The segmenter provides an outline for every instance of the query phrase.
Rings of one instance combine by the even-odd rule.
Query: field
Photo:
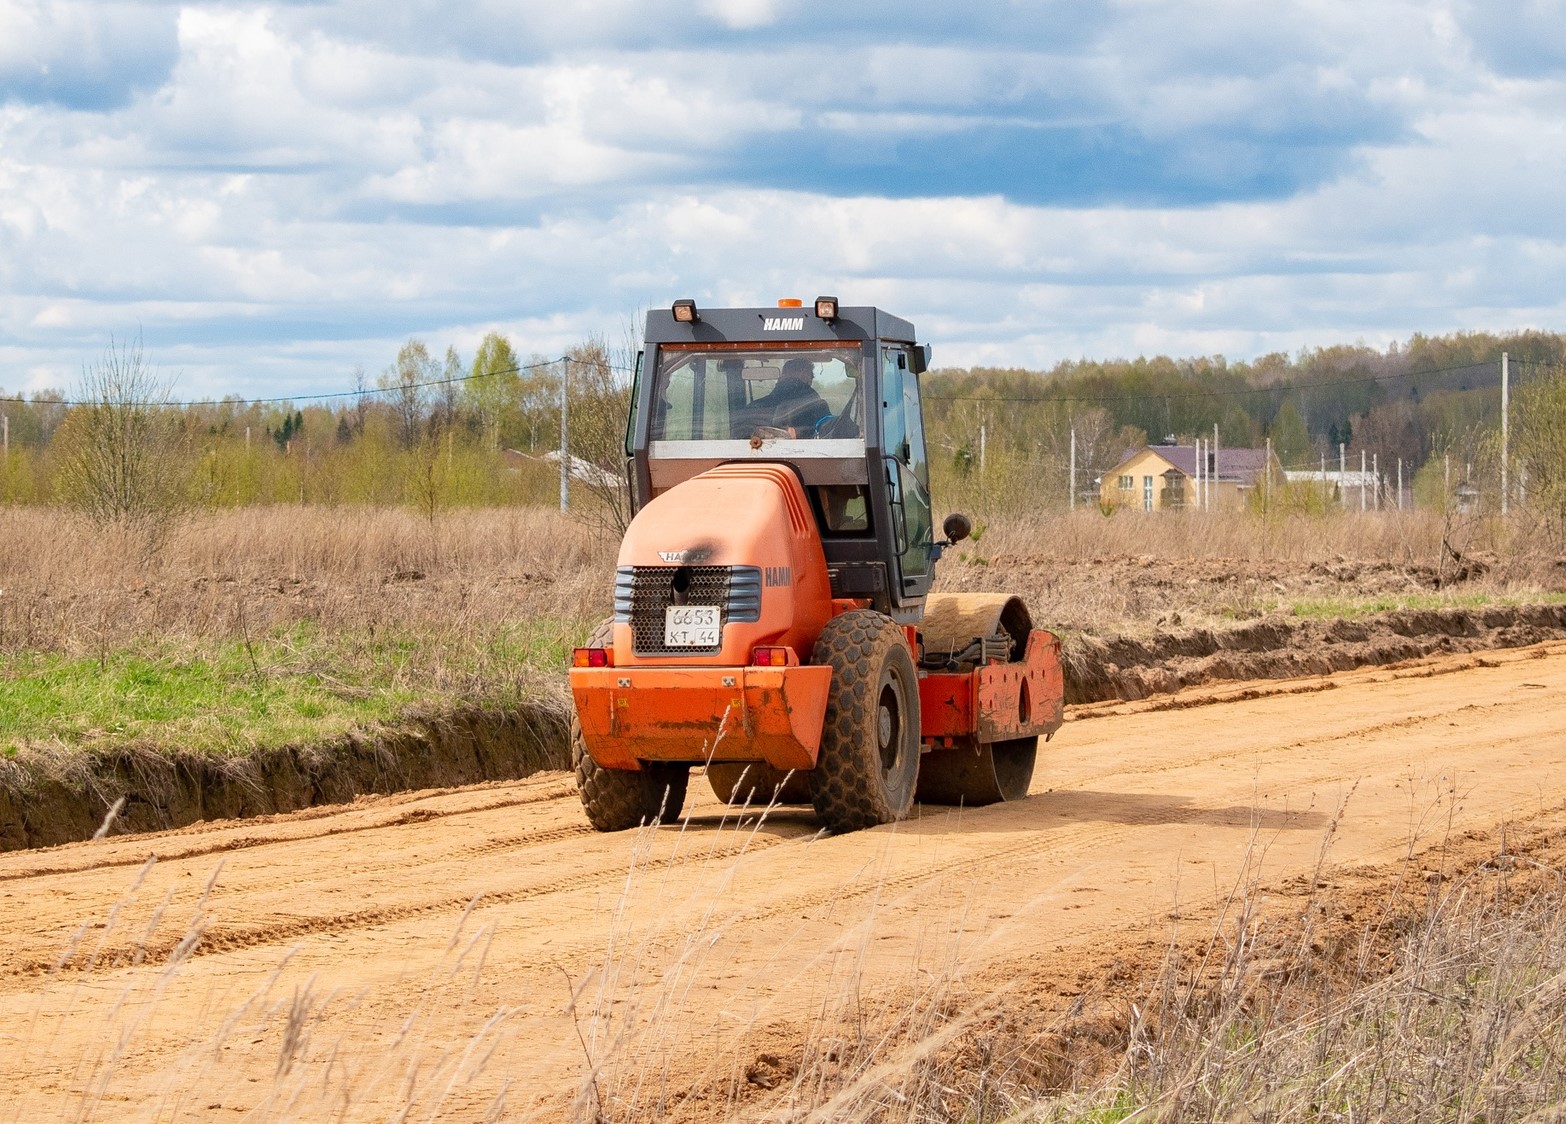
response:
[[[154,534],[109,534],[53,509],[4,508],[0,521],[0,847],[47,845],[92,836],[123,795],[114,830],[152,830],[207,819],[293,810],[367,793],[514,778],[543,766],[563,767],[566,706],[560,669],[567,653],[609,610],[614,537],[544,508],[454,511],[433,521],[400,509],[303,507],[241,509],[194,517]],[[941,563],[942,588],[1015,590],[1065,640],[1069,702],[1132,698],[1225,680],[1316,674],[1452,651],[1531,643],[1566,632],[1566,568],[1551,554],[1480,521],[1462,527],[1427,514],[1287,520],[1143,518],[1084,511],[1065,518],[996,521]]]
[[[498,761],[515,776],[558,755],[563,653],[606,611],[613,544],[553,512],[408,513],[283,508],[207,515],[157,537],[110,541],[56,514],[6,508],[0,520],[0,733],[6,782],[59,803],[0,809],[14,847],[46,812],[89,836],[117,800],[111,781],[140,781],[153,797],[121,806],[104,839],[0,856],[0,894],[29,918],[0,932],[0,1080],[19,1090],[2,1119],[938,1120],[1187,1118],[1516,1120],[1562,1100],[1561,927],[1566,567],[1537,543],[1422,515],[1275,522],[1077,516],[989,526],[942,564],[948,588],[1011,588],[1066,639],[1075,700],[1023,803],[976,810],[923,809],[907,824],[830,839],[798,808],[725,810],[696,782],[683,826],[602,837],[585,828],[568,775],[546,770],[521,781],[483,774],[503,743],[528,741],[528,753]],[[246,797],[219,808],[178,787],[203,761]],[[380,766],[330,783],[333,753],[350,749]],[[398,773],[422,754],[446,772]]]

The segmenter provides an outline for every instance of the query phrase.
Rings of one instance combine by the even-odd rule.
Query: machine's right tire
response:
[[[812,803],[823,825],[836,834],[901,820],[912,809],[920,755],[919,685],[904,631],[885,615],[868,610],[856,610],[837,616],[824,627],[814,649],[812,663],[830,665],[833,675],[825,715],[821,746],[816,766],[809,774]]]
[[[689,777],[689,765],[663,762],[644,762],[639,770],[610,769],[597,764],[586,750],[578,719],[573,715],[571,730],[573,764],[581,801],[589,821],[595,829],[605,832],[625,830],[647,823],[677,823],[685,801]],[[588,647],[608,647],[612,642],[612,621],[605,621],[596,628],[587,642]]]

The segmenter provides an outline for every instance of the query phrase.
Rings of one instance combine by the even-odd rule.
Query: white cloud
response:
[[[700,9],[730,28],[747,30],[766,26],[775,22],[777,18],[777,0],[702,0]]]
[[[946,7],[910,5],[893,33],[856,43],[814,8],[737,1],[701,10],[659,2],[517,5],[105,6],[0,1],[0,81],[94,42],[105,67],[119,58],[111,41],[138,19],[177,36],[177,52],[108,99],[66,98],[31,86],[0,104],[0,387],[76,370],[109,338],[137,332],[190,392],[336,389],[356,363],[378,371],[408,334],[469,349],[490,326],[512,331],[522,352],[557,353],[577,336],[678,295],[742,304],[831,291],[913,317],[944,361],[1048,364],[1062,357],[1159,351],[1249,354],[1363,337],[1378,343],[1416,331],[1560,325],[1566,281],[1566,213],[1557,203],[1566,168],[1566,79],[1539,59],[1502,61],[1477,9],[1406,2],[1126,3],[1088,19],[1065,9],[1029,8],[1027,35],[1002,35],[996,7],[951,23]],[[961,146],[976,123],[1026,122],[1046,148],[1066,135],[1089,139],[1060,175],[1097,161],[1093,138],[1131,137],[1150,153],[1122,174],[1150,200],[1141,207],[1002,190],[903,199],[898,182],[918,169],[858,170],[908,139]],[[1274,188],[1234,192],[1160,185],[1153,158],[1235,182],[1277,163]],[[957,161],[1009,169],[1018,153],[974,148]],[[838,160],[812,179],[795,176],[807,160]]]
[[[10,94],[65,104],[99,107],[119,102],[134,90],[159,83],[174,57],[173,12],[130,2],[85,3],[55,0],[0,0],[0,101]]]

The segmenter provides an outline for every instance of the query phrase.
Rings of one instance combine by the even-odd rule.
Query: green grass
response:
[[[1350,618],[1398,610],[1428,610],[1454,608],[1472,609],[1504,605],[1566,603],[1566,594],[1537,592],[1515,595],[1484,593],[1447,594],[1433,592],[1408,594],[1386,594],[1364,598],[1347,598],[1303,599],[1291,602],[1275,601],[1273,609],[1300,617],[1327,619]]]
[[[331,634],[309,625],[250,640],[148,640],[133,648],[90,657],[75,653],[18,652],[0,655],[0,751],[11,756],[27,745],[50,744],[76,748],[111,748],[128,745],[232,753],[333,739],[356,729],[396,722],[413,710],[464,705],[512,705],[538,691],[540,680],[563,673],[567,650],[586,629],[577,622],[543,621],[497,629],[480,637],[386,629],[356,634]]]

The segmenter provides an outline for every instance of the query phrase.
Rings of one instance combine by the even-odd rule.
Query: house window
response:
[[[1143,477],[1143,503],[1145,511],[1153,511],[1153,476],[1148,475]]]
[[[1121,475],[1118,479],[1118,488],[1123,491],[1131,491],[1134,487],[1134,478],[1130,475]]]

